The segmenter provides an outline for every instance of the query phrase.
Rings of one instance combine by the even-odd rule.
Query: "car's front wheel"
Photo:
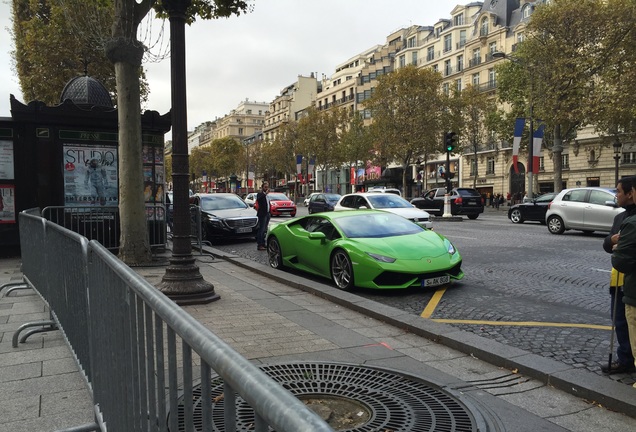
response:
[[[270,237],[268,240],[268,245],[267,249],[268,253],[268,260],[271,267],[277,269],[282,269],[283,267],[282,252],[280,244],[276,237]]]
[[[331,258],[331,274],[334,282],[339,289],[346,291],[353,289],[354,285],[353,272],[352,263],[347,253],[343,249],[339,249],[334,251]]]
[[[562,234],[565,230],[564,224],[562,219],[558,216],[552,215],[547,220],[547,226],[550,233],[555,234]]]
[[[472,220],[473,220],[477,219],[479,215],[477,214],[472,214],[468,215],[468,218]]]
[[[523,218],[519,209],[513,209],[510,215],[510,220],[514,223],[519,224],[524,222]]]

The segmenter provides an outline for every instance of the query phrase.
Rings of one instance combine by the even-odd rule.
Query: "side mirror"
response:
[[[367,206],[363,205],[362,205],[357,208],[359,209],[367,209]]]
[[[327,238],[323,232],[310,232],[308,238],[314,240],[323,240]]]
[[[617,208],[618,206],[616,202],[617,201],[611,200],[607,200],[609,201],[605,201],[605,205],[608,206],[612,207]]]

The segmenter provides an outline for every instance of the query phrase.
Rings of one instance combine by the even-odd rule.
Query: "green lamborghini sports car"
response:
[[[268,233],[268,260],[271,267],[278,269],[288,267],[332,279],[338,288],[348,291],[355,286],[364,288],[391,289],[414,287],[432,287],[449,284],[452,279],[460,279],[464,276],[461,270],[462,258],[451,242],[443,236],[420,226],[398,215],[378,210],[358,210],[351,211],[320,213],[290,220],[274,226]]]

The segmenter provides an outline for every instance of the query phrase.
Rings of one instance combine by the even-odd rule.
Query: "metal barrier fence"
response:
[[[220,420],[212,415],[213,406],[223,410],[222,428],[229,432],[237,431],[236,407],[242,400],[254,410],[254,431],[265,432],[270,427],[280,432],[333,431],[330,427],[290,393],[229,346],[114,256],[103,246],[42,218],[24,212],[19,215],[24,278],[43,298],[64,335],[89,385],[95,408],[95,424],[79,426],[66,431],[195,431],[213,431]],[[224,381],[223,401],[212,401],[212,370]],[[202,402],[200,406],[193,406],[193,384],[198,378],[201,382]],[[203,421],[194,423],[194,410],[200,410]],[[183,413],[182,425],[177,417],[178,410]],[[178,401],[181,393],[184,401],[181,407]]]
[[[49,206],[42,209],[42,217],[77,233],[91,240],[97,240],[109,250],[115,250],[119,248],[120,230],[119,208],[115,206],[76,206],[72,207],[56,206]],[[166,208],[162,205],[146,205],[146,214],[149,239],[151,248],[165,247],[167,242],[167,229]]]

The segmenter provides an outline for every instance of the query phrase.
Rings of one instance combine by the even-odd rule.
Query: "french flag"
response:
[[[539,168],[541,152],[541,147],[544,135],[544,129],[545,125],[541,124],[538,129],[534,131],[533,136],[533,174],[539,174]]]
[[[297,174],[300,174],[302,171],[302,155],[296,155],[296,160]]]
[[[525,125],[525,118],[517,118],[515,122],[514,134],[513,143],[513,151],[512,155],[513,159],[513,167],[516,174],[519,174],[518,165],[518,158],[519,150],[521,139]]]

